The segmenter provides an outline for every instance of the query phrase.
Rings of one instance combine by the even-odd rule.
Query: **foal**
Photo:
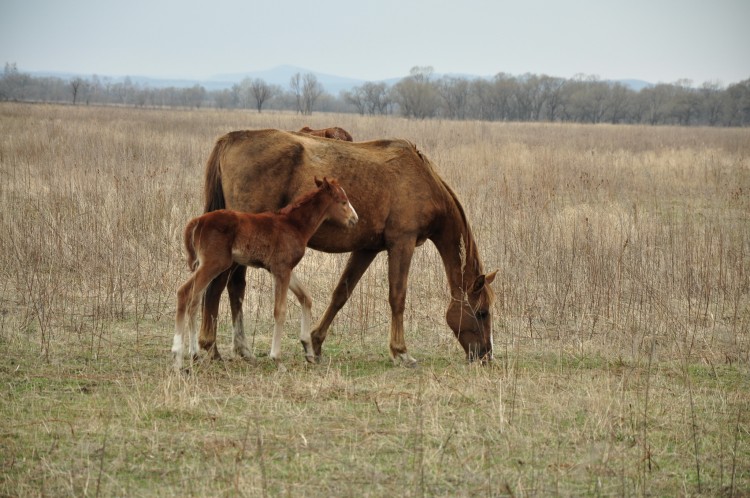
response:
[[[191,357],[196,358],[198,351],[197,331],[195,325],[195,316],[206,288],[211,281],[234,264],[264,268],[274,275],[274,314],[275,326],[270,355],[274,361],[279,361],[281,336],[286,314],[286,295],[290,287],[304,308],[300,338],[307,356],[314,357],[310,336],[311,300],[308,294],[292,275],[292,271],[304,255],[307,243],[323,222],[330,219],[344,226],[352,226],[358,222],[358,216],[336,179],[314,179],[318,188],[277,212],[253,214],[229,210],[220,210],[209,212],[188,222],[184,232],[184,241],[189,268],[195,272],[178,290],[175,334],[172,349],[176,369],[181,370],[183,361],[183,347],[186,321],[190,331],[189,350]]]

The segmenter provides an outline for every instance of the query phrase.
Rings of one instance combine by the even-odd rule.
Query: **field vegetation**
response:
[[[1,103],[0,114],[0,495],[5,496],[574,496],[750,495],[750,129],[739,129],[422,120],[330,114],[255,113],[211,110],[165,110]],[[389,318],[385,257],[379,256],[333,324],[321,365],[307,366],[298,343],[299,306],[290,298],[281,372],[268,357],[272,327],[272,280],[264,271],[249,271],[244,315],[249,343],[259,358],[255,364],[232,358],[228,305],[223,301],[218,342],[226,361],[198,363],[189,377],[173,373],[169,350],[173,333],[176,289],[189,275],[179,243],[185,221],[201,212],[203,165],[217,137],[234,129],[342,126],[358,140],[395,137],[410,139],[435,165],[463,202],[487,270],[498,269],[494,315],[495,361],[487,367],[467,363],[443,316],[448,303],[447,283],[438,252],[428,243],[417,250],[411,269],[405,321],[407,346],[421,364],[417,369],[392,367],[387,350]],[[314,297],[313,319],[320,317],[347,257],[309,251],[297,272]]]

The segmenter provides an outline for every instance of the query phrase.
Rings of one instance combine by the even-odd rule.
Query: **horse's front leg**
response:
[[[300,338],[306,358],[308,362],[314,362],[315,356],[312,345],[310,328],[312,320],[311,310],[312,304],[312,300],[309,294],[292,272],[289,286],[290,290],[294,293],[300,303],[302,310]]]
[[[414,367],[418,364],[415,359],[408,354],[404,336],[403,316],[405,308],[408,274],[415,246],[415,239],[406,239],[393,245],[388,251],[389,293],[389,301],[392,313],[390,333],[390,352],[393,362],[408,367]]]
[[[322,352],[322,344],[326,338],[327,332],[334,318],[338,312],[345,304],[359,281],[378,253],[377,251],[371,251],[360,250],[351,252],[346,266],[332,295],[331,300],[323,316],[311,334],[311,339],[316,363],[320,359]]]
[[[287,306],[286,300],[291,276],[291,270],[287,270],[282,273],[274,275],[275,279],[274,294],[274,319],[275,323],[270,356],[278,365],[280,359],[281,347],[281,341],[283,334],[283,327],[285,322]]]
[[[229,297],[233,328],[233,352],[245,360],[254,360],[251,351],[247,348],[243,322],[243,304],[246,287],[246,275],[247,267],[240,265],[233,265],[230,271],[227,287]]]

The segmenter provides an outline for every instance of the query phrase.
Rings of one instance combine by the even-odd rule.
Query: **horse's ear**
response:
[[[324,181],[319,180],[316,175],[314,178],[315,183],[317,187],[321,187],[323,185]]]
[[[488,285],[492,283],[495,279],[497,274],[497,270],[494,271],[488,274],[486,274],[485,279],[485,285]]]
[[[494,280],[498,271],[493,272],[486,275],[480,274],[475,280],[472,285],[471,292],[475,294],[479,293],[485,286],[491,284]]]

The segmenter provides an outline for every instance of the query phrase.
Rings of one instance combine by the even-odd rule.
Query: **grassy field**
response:
[[[730,129],[422,121],[342,115],[148,110],[1,103],[0,114],[0,496],[677,496],[750,496],[750,129]],[[267,356],[272,328],[272,281],[264,271],[249,272],[244,321],[257,364],[231,358],[228,304],[222,304],[219,343],[225,362],[200,362],[190,377],[172,373],[170,354],[176,288],[189,276],[179,245],[184,222],[201,212],[202,168],[216,138],[229,130],[266,127],[297,129],[303,126],[343,126],[358,140],[389,137],[409,138],[431,159],[465,205],[486,269],[500,269],[495,284],[495,361],[488,367],[469,365],[443,318],[449,295],[440,257],[429,243],[415,252],[405,318],[407,346],[421,364],[416,370],[392,367],[387,350],[389,317],[385,257],[380,255],[332,326],[320,366],[307,366],[298,343],[299,306],[290,298],[282,373]],[[320,317],[347,257],[309,252],[297,272],[314,297],[313,319]]]

